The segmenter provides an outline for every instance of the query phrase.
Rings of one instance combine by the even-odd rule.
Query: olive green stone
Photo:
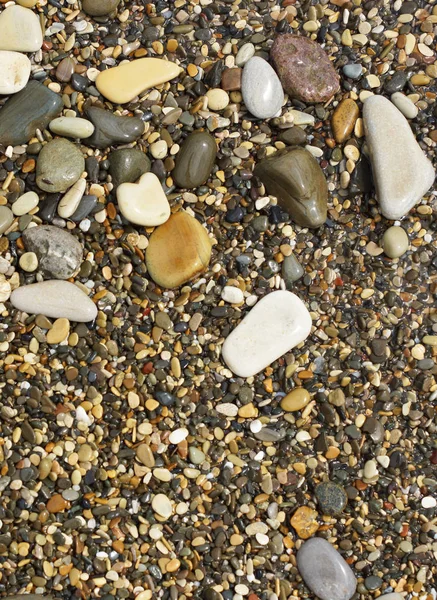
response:
[[[112,182],[115,188],[124,183],[134,183],[145,173],[150,171],[151,165],[150,161],[146,154],[138,149],[131,149],[127,148],[111,152],[109,159],[109,172],[112,178]]]
[[[215,140],[209,133],[202,131],[195,131],[188,136],[184,142],[177,156],[175,169],[172,172],[172,177],[177,186],[184,188],[194,188],[203,184],[207,181],[215,162],[217,152],[217,148]]]
[[[306,143],[307,139],[306,133],[301,127],[297,126],[292,127],[287,129],[281,132],[278,139],[288,145],[302,145]]]
[[[262,161],[256,166],[254,173],[264,184],[268,193],[277,197],[279,205],[289,213],[291,218],[299,225],[306,227],[319,227],[324,223],[327,217],[327,203],[328,191],[326,179],[316,159],[305,149],[298,147],[292,147]]]
[[[116,9],[120,2],[120,0],[82,0],[82,7],[83,11],[89,15],[94,16],[103,16],[108,14],[112,12]]]
[[[11,210],[6,206],[0,206],[0,235],[2,235],[11,225],[14,219],[14,216]]]
[[[316,486],[315,493],[319,506],[323,514],[332,516],[340,514],[344,509],[348,500],[347,495],[343,487],[333,482],[323,482]]]
[[[44,191],[53,193],[58,192],[64,192],[77,182],[85,168],[85,160],[78,146],[67,140],[62,138],[58,138],[51,141],[43,147],[39,155],[37,163],[36,181],[38,186]]]

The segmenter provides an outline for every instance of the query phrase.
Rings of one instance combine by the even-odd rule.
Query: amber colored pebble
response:
[[[106,208],[108,217],[111,219],[115,219],[117,213],[115,205],[112,203],[108,203],[107,207]]]
[[[191,63],[190,63],[187,68],[187,71],[190,77],[194,77],[198,74],[198,70],[197,66]]]
[[[35,170],[36,162],[34,159],[29,159],[25,161],[22,166],[22,172],[25,173],[33,172]]]
[[[236,91],[241,89],[242,72],[242,68],[234,68],[226,69],[223,73],[221,81],[221,86],[223,90],[230,91]]]
[[[290,522],[298,535],[302,539],[307,539],[313,536],[317,531],[319,527],[317,520],[318,513],[314,510],[307,506],[301,506],[296,511],[291,518]]]
[[[310,394],[306,389],[302,388],[297,388],[293,390],[282,399],[280,405],[282,409],[288,412],[293,412],[298,411],[305,407],[310,401]]]
[[[170,52],[175,52],[178,47],[178,41],[175,39],[169,39],[167,43],[167,50]]]
[[[68,503],[60,494],[56,494],[50,498],[47,503],[46,507],[48,512],[53,514],[54,513],[62,512],[68,507]]]
[[[340,102],[333,114],[331,124],[335,140],[339,143],[342,143],[349,138],[353,130],[359,114],[359,109],[357,104],[353,99],[349,98]]]

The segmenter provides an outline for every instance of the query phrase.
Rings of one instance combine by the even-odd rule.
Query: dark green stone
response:
[[[102,16],[107,15],[115,10],[119,4],[121,0],[82,0],[82,7],[83,11],[89,15],[94,16]]]
[[[317,485],[315,493],[319,506],[323,514],[333,516],[338,515],[345,509],[347,502],[347,495],[343,487],[333,482],[325,482]]]
[[[171,173],[173,179],[177,186],[184,188],[195,188],[203,184],[207,181],[215,162],[217,152],[217,148],[215,140],[208,132],[202,131],[195,131],[188,136],[184,142],[177,156],[175,169]]]
[[[307,139],[306,133],[301,127],[297,126],[293,126],[281,132],[278,139],[288,145],[302,145],[306,143]]]
[[[44,191],[52,193],[65,191],[76,183],[85,169],[85,161],[79,147],[73,143],[63,138],[56,138],[44,146],[39,155],[37,161],[36,181],[38,186]]]
[[[298,224],[305,227],[319,227],[324,223],[327,217],[327,203],[328,191],[326,179],[316,159],[306,150],[300,147],[292,147],[262,161],[256,166],[254,173],[264,184],[268,193],[277,197],[279,205],[288,212],[293,220]]]
[[[126,144],[137,140],[144,133],[144,123],[139,117],[121,116],[115,115],[109,111],[96,107],[91,107],[86,110],[87,116],[95,126],[95,130],[92,136],[86,139],[86,145],[99,148],[106,148],[114,144]]]
[[[56,94],[39,82],[31,80],[24,89],[10,98],[0,110],[0,143],[6,146],[10,145],[14,146],[27,143],[35,134],[37,129],[44,130],[52,119],[60,114],[63,107],[61,96]]]
[[[150,161],[145,153],[138,149],[122,149],[111,152],[109,156],[109,164],[110,162],[109,172],[115,189],[121,184],[127,182],[135,182],[145,173],[150,171],[151,165]]]
[[[287,289],[291,288],[293,283],[299,279],[304,275],[304,270],[302,266],[296,257],[292,254],[289,256],[285,257],[282,263],[282,277],[286,285]]]

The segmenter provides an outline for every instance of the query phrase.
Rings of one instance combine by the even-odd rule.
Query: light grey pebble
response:
[[[242,81],[242,96],[247,109],[256,117],[262,119],[270,118],[278,114],[282,106],[284,99],[284,95],[281,83],[276,73],[267,61],[259,57],[252,57],[246,64],[243,70]]]

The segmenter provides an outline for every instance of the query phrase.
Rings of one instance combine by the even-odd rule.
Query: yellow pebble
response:
[[[280,404],[282,409],[288,412],[293,412],[298,411],[305,407],[310,401],[310,394],[306,389],[302,388],[297,388],[292,391],[288,394],[282,399]]]
[[[70,328],[70,323],[68,319],[64,318],[61,318],[56,320],[53,324],[52,328],[48,331],[46,340],[48,344],[58,344],[65,340],[69,334]]]

